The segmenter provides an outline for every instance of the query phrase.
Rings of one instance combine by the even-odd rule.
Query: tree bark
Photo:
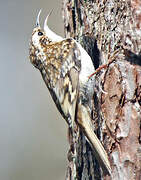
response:
[[[111,176],[103,174],[98,163],[94,157],[94,155],[81,130],[75,124],[76,139],[75,143],[77,157],[76,162],[76,166],[74,166],[73,156],[74,152],[74,145],[72,139],[71,133],[69,134],[70,148],[68,155],[69,164],[68,165],[66,178],[67,180],[77,178],[75,179],[90,180],[99,180],[103,179],[108,180],[141,180],[141,1],[139,0],[88,0],[84,1],[78,0],[63,0],[63,13],[65,33],[65,37],[72,37],[81,43],[91,57],[96,70],[101,65],[107,63],[106,68],[98,71],[95,75],[95,83],[93,103],[94,104],[92,117],[93,127],[96,133],[108,154],[112,170]]]

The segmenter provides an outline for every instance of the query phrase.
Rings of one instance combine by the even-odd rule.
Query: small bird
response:
[[[44,24],[44,30],[40,26],[39,19],[41,11],[40,9],[37,17],[36,24],[35,28],[33,30],[30,44],[29,57],[32,64],[40,71],[44,81],[59,111],[68,124],[70,128],[74,128],[73,127],[74,120],[76,122],[87,138],[88,141],[91,145],[94,152],[95,156],[99,162],[103,170],[110,174],[111,173],[111,169],[107,154],[103,147],[101,143],[93,131],[91,121],[92,101],[94,85],[94,75],[89,79],[89,75],[95,71],[92,61],[90,57],[80,44],[72,38],[63,38],[59,36],[49,29],[47,24],[48,18],[50,14],[46,17]]]

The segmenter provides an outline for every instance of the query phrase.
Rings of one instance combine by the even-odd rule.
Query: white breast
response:
[[[83,47],[77,42],[76,42],[80,50],[81,54],[81,70],[80,74],[79,79],[81,82],[82,83],[86,83],[84,82],[88,81],[88,77],[95,71],[94,66],[90,57]]]

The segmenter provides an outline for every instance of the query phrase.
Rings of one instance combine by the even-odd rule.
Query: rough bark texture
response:
[[[69,137],[70,141],[69,162],[66,179],[74,179],[74,178],[86,180],[98,180],[102,179],[109,180],[141,180],[141,0],[89,0],[84,1],[78,0],[63,0],[63,11],[65,27],[65,33],[66,37],[72,37],[78,40],[87,51],[92,59],[96,69],[102,64],[110,62],[106,69],[100,71],[95,76],[96,85],[94,91],[94,105],[92,117],[94,129],[101,141],[109,157],[112,169],[112,175],[110,176],[102,174],[97,161],[95,159],[90,147],[81,131],[78,129],[77,124],[75,129],[76,135],[76,142],[75,146],[77,151],[76,167],[73,166],[74,162],[72,157],[74,144],[72,144],[71,135]]]

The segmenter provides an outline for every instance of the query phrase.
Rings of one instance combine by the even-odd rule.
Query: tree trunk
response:
[[[63,0],[63,13],[65,32],[65,37],[72,37],[81,43],[91,57],[96,70],[101,65],[107,63],[106,68],[99,70],[95,75],[95,81],[94,96],[93,100],[94,104],[92,117],[93,127],[96,133],[108,154],[112,170],[111,176],[102,174],[100,167],[93,154],[91,148],[87,142],[83,134],[79,128],[75,125],[76,139],[76,151],[77,157],[75,167],[73,159],[74,148],[71,133],[69,134],[70,146],[70,150],[68,154],[68,159],[69,161],[66,178],[68,180],[78,179],[87,180],[99,180],[103,179],[108,180],[141,180],[141,1],[139,0],[89,0],[82,1],[80,0]]]

